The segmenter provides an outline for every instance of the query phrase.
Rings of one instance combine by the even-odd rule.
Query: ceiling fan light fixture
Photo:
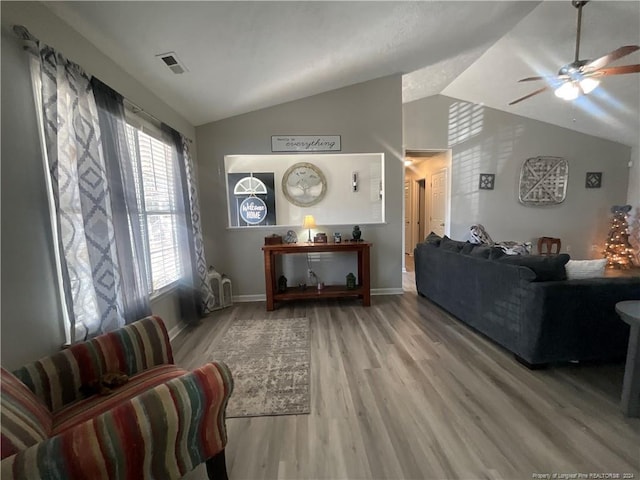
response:
[[[555,95],[560,98],[567,101],[575,100],[580,95],[580,89],[576,82],[571,81],[564,83],[554,91]]]
[[[580,82],[580,87],[582,90],[584,94],[588,94],[598,87],[600,83],[600,81],[596,79],[588,77],[589,78],[583,78]]]
[[[610,64],[628,55],[640,50],[640,45],[628,45],[622,46],[594,60],[580,59],[580,39],[582,20],[582,9],[590,0],[572,0],[572,5],[578,9],[578,15],[576,33],[576,44],[574,61],[561,67],[557,76],[538,76],[523,78],[519,82],[547,80],[547,85],[509,103],[509,105],[514,105],[553,88],[556,96],[566,101],[576,100],[579,96],[588,94],[598,87],[600,83],[600,78],[607,76],[640,73],[640,64],[626,65],[609,67]]]

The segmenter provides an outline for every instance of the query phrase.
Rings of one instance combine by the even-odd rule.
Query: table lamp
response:
[[[311,215],[305,215],[304,218],[303,224],[303,228],[309,229],[308,230],[308,242],[311,243],[311,232],[310,234],[311,229],[316,227],[315,218]]]

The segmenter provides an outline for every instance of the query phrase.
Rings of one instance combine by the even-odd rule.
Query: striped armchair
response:
[[[224,451],[227,440],[225,425],[225,408],[233,387],[232,377],[226,365],[219,363],[209,363],[189,373],[173,364],[172,352],[165,326],[159,317],[148,317],[116,331],[103,335],[27,365],[12,373],[1,369],[1,452],[0,475],[2,479],[178,479],[206,460],[209,478],[227,479]],[[130,380],[107,396],[95,395],[85,398],[81,392],[82,386],[99,379],[102,374],[117,371],[126,373]]]

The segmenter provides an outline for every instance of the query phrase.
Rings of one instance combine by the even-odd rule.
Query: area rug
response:
[[[235,320],[213,348],[210,360],[223,361],[229,366],[234,380],[234,389],[227,408],[227,417],[241,417],[308,414],[310,410],[309,376],[310,360],[309,318],[288,318],[286,319],[267,319]]]

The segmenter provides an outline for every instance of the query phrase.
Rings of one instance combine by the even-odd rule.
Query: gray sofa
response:
[[[624,359],[629,333],[629,326],[621,321],[615,311],[615,303],[625,300],[640,299],[640,278],[600,278],[580,280],[567,280],[563,269],[569,255],[550,257],[530,256],[526,259],[501,258],[502,254],[495,249],[457,242],[444,237],[443,242],[419,243],[414,250],[416,283],[418,293],[442,307],[459,319],[515,354],[517,359],[533,369],[553,362]],[[531,267],[517,264],[531,262]]]

